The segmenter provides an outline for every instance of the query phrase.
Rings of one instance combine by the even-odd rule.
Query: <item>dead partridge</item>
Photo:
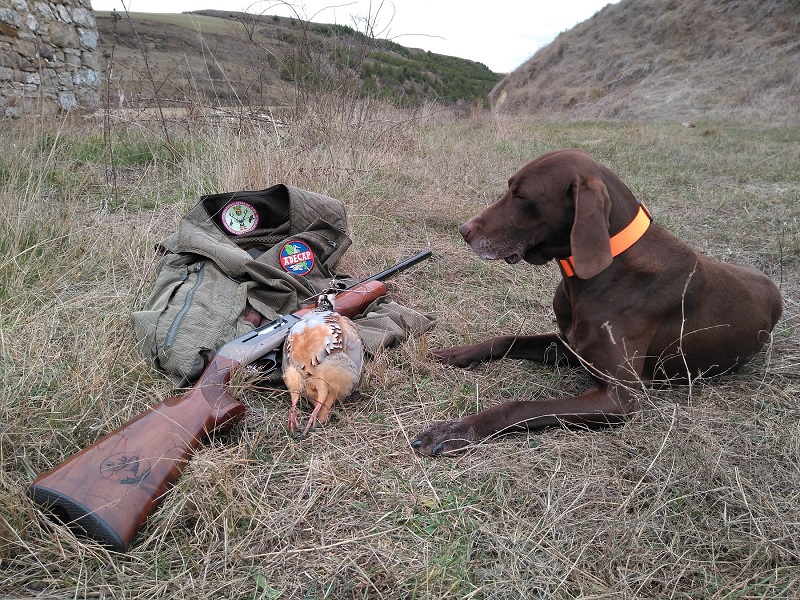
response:
[[[297,414],[297,405],[301,396],[315,403],[313,411],[304,430],[305,435],[317,421],[323,425],[327,423],[334,403],[349,396],[358,389],[361,381],[364,356],[363,342],[351,320],[334,311],[332,302],[334,295],[322,293],[317,300],[317,306],[291,328],[284,343],[282,365],[283,379],[290,393],[292,403],[288,419],[289,428],[292,433],[299,425]]]

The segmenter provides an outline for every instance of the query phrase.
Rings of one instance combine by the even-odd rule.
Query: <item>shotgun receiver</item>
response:
[[[293,324],[313,308],[304,308],[287,316],[283,316],[223,345],[212,359],[194,386],[185,395],[168,398],[35,479],[28,488],[28,495],[47,512],[79,534],[87,536],[123,553],[180,474],[197,447],[213,433],[228,430],[244,416],[245,406],[229,395],[226,386],[235,370],[265,358],[274,366],[278,365],[283,342]],[[354,317],[387,292],[383,280],[430,257],[431,251],[424,251],[337,294],[334,309],[347,317]]]

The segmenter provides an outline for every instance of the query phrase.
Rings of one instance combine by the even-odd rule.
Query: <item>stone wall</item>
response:
[[[18,117],[26,114],[49,115],[62,111],[83,108],[90,109],[98,106],[101,77],[97,52],[98,36],[90,0],[0,0],[0,117]]]

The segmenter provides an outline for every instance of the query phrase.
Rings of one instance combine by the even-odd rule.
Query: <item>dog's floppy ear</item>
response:
[[[611,208],[611,201],[605,184],[597,177],[590,177],[573,184],[572,191],[575,207],[574,221],[570,236],[573,264],[575,275],[581,279],[588,279],[595,276],[611,264],[612,260],[609,232],[609,216]]]

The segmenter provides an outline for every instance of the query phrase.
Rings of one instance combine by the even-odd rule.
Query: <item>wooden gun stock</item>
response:
[[[291,325],[312,308],[305,308],[227,343],[216,354],[191,390],[182,396],[168,398],[35,479],[28,488],[28,495],[48,512],[77,532],[100,542],[123,553],[175,481],[200,443],[214,433],[229,429],[244,416],[244,406],[227,394],[226,387],[235,368],[247,365],[280,348]],[[429,250],[337,294],[334,302],[336,311],[353,318],[387,292],[383,279],[431,256]]]
[[[180,475],[189,458],[201,442],[214,432],[229,428],[244,416],[244,406],[227,394],[225,386],[236,363],[224,357],[215,357],[206,369],[197,384],[185,395],[166,399],[34,480],[27,491],[33,500],[71,528],[118,551],[125,551],[150,514],[156,509],[164,495]]]

